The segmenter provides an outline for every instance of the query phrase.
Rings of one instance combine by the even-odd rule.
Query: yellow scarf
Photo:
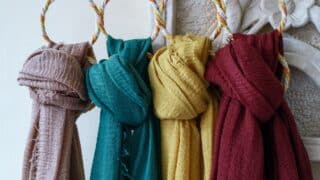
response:
[[[213,141],[214,121],[217,108],[217,98],[212,95],[208,90],[208,83],[204,80],[205,67],[208,57],[208,51],[210,47],[210,42],[208,38],[204,37],[189,35],[184,36],[179,36],[169,37],[171,44],[157,51],[153,57],[149,66],[149,76],[153,92],[154,106],[156,114],[160,120],[161,130],[162,177],[166,180],[188,180],[209,179],[211,166]]]

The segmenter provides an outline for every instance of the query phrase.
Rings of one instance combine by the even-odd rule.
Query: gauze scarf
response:
[[[278,58],[278,54],[283,53],[282,40],[281,34],[277,31],[259,35],[247,35],[235,34],[232,42],[217,52],[215,58],[207,64],[206,78],[214,84],[221,88],[222,96],[220,101],[215,134],[215,146],[213,162],[212,180],[225,180],[229,179],[248,180],[308,180],[312,179],[309,160],[305,149],[301,139],[298,133],[294,119],[284,99],[284,91],[280,81],[282,67]]]
[[[51,45],[40,49],[35,52],[28,58],[19,74],[18,80],[21,85],[29,87],[31,96],[33,100],[33,113],[32,117],[33,121],[25,152],[23,171],[23,179],[28,180],[34,179],[41,180],[55,180],[53,179],[66,180],[75,179],[80,180],[85,179],[79,138],[77,128],[75,122],[77,118],[88,106],[90,102],[86,94],[83,71],[84,68],[90,65],[85,57],[89,54],[92,55],[92,51],[91,46],[87,43],[69,45]]]
[[[155,53],[149,66],[149,76],[153,92],[154,106],[156,114],[160,120],[162,163],[162,173],[163,179],[172,180],[208,179],[210,174],[213,138],[213,125],[215,114],[217,104],[211,95],[208,90],[208,85],[204,78],[205,67],[208,57],[208,51],[210,46],[210,42],[208,38],[197,36],[188,35],[186,36],[175,36],[170,38],[171,44],[166,47],[162,48]]]
[[[147,74],[147,66],[149,62],[147,58],[147,52],[151,52],[151,39],[132,40],[126,41],[115,39],[108,35],[107,44],[107,48],[110,59],[103,60],[98,64],[92,66],[86,73],[86,83],[90,99],[101,109],[99,131],[91,174],[91,180],[103,179],[112,180],[124,179],[155,180],[160,179],[159,158],[160,158],[159,135],[159,128],[158,121],[153,114],[152,101],[152,97]]]

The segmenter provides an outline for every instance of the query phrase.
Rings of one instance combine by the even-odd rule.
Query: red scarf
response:
[[[308,180],[312,179],[310,163],[302,141],[298,133],[294,119],[284,99],[284,91],[280,81],[282,67],[277,58],[278,54],[283,53],[282,40],[281,34],[276,31],[270,33],[258,35],[249,35],[235,34],[232,42],[217,52],[215,58],[208,63],[206,75],[206,79],[215,85],[220,87],[222,94],[220,102],[215,134],[215,146],[211,176],[211,180]]]

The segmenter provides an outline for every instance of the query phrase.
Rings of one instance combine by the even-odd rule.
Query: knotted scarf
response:
[[[154,180],[161,179],[159,165],[160,161],[159,132],[159,127],[158,122],[153,113],[152,93],[149,87],[149,83],[147,73],[147,66],[149,62],[147,58],[147,52],[151,52],[151,39],[132,40],[126,41],[115,39],[108,35],[107,44],[107,48],[110,59],[106,60],[101,60],[99,64],[93,65],[86,73],[86,83],[90,99],[101,109],[99,131],[91,174],[91,179],[95,180],[100,179],[116,180],[121,179]]]
[[[282,40],[281,34],[276,30],[270,33],[258,35],[246,35],[236,34],[233,36],[234,40],[226,46],[218,51],[214,59],[207,64],[206,79],[217,85],[221,88],[222,96],[220,101],[215,134],[215,146],[213,162],[212,180],[225,180],[229,179],[248,180],[308,180],[312,179],[309,160],[305,149],[301,139],[298,133],[294,119],[284,99],[284,90],[279,79],[281,78],[282,67],[278,59],[278,54],[283,53]]]
[[[163,179],[170,180],[188,180],[209,179],[211,164],[214,122],[215,113],[217,104],[208,89],[208,83],[204,80],[205,67],[208,57],[208,52],[210,45],[209,39],[204,37],[189,35],[184,36],[178,36],[170,37],[170,45],[159,50],[155,54],[149,66],[149,76],[153,92],[154,106],[156,114],[160,120],[162,161],[162,173]]]
[[[86,94],[84,80],[83,69],[90,65],[85,57],[93,54],[91,47],[88,43],[82,43],[70,45],[52,45],[39,49],[30,56],[25,63],[22,70],[19,74],[18,80],[21,85],[29,87],[31,96],[33,100],[33,113],[32,117],[33,121],[25,152],[23,171],[23,179],[28,180],[34,179],[41,180],[45,179],[54,180],[52,179],[66,180],[75,179],[80,180],[85,179],[79,138],[77,128],[75,122],[78,116],[89,106],[90,102]]]

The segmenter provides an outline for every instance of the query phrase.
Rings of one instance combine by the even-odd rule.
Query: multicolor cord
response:
[[[154,19],[155,27],[153,32],[151,36],[151,39],[154,40],[158,35],[160,31],[164,34],[165,37],[168,37],[169,35],[169,33],[166,28],[165,13],[166,6],[167,4],[167,0],[161,0],[159,7],[158,5],[156,1],[157,0],[149,0],[150,3],[152,8],[153,8],[153,13],[155,17]]]
[[[228,2],[228,0],[212,0],[216,8],[216,15],[218,24],[211,36],[211,39],[216,39],[221,33],[223,28],[225,31],[228,35],[228,41],[233,39],[232,38],[232,34],[228,26],[226,18],[226,10]],[[285,58],[282,54],[278,54],[278,58],[283,68],[282,82],[285,92],[289,87],[291,75],[290,74],[290,69],[288,64]],[[278,0],[279,6],[281,13],[281,20],[278,29],[281,34],[284,31],[286,22],[287,14],[288,16],[287,8],[286,4],[284,0]]]
[[[279,53],[278,58],[280,62],[283,67],[282,76],[282,82],[285,92],[288,90],[290,84],[291,76],[290,69],[288,63],[283,55],[280,54]]]
[[[101,7],[97,7],[93,0],[89,0],[90,5],[97,15],[98,16],[97,21],[96,23],[98,28],[96,32],[94,34],[91,41],[92,45],[96,41],[99,36],[100,32],[102,32],[106,37],[108,34],[106,30],[105,31],[104,22],[104,11],[106,6],[109,2],[111,0],[104,0]]]
[[[54,44],[54,41],[51,40],[47,33],[45,23],[45,18],[46,12],[47,12],[50,5],[52,5],[50,4],[54,2],[54,0],[47,0],[44,7],[43,7],[40,17],[40,22],[42,31],[42,35],[45,41],[46,41],[51,44]]]
[[[284,31],[287,17],[288,15],[287,7],[285,1],[283,0],[278,0],[280,12],[281,12],[281,18],[280,23],[278,28],[279,32],[283,33],[282,32]]]
[[[106,34],[106,33],[103,27],[103,21],[100,20],[104,18],[103,17],[104,13],[100,13],[103,12],[105,7],[109,0],[105,0],[102,6],[101,7],[103,8],[97,8],[97,7],[93,2],[92,0],[89,0],[89,2],[94,11],[98,14],[99,17],[97,21],[100,21],[96,24],[98,24],[98,30],[94,33],[90,42],[93,45],[96,41],[101,31]],[[43,39],[49,43],[50,44],[56,44],[49,36],[46,30],[46,23],[45,25],[46,19],[46,14],[50,6],[55,0],[46,0],[45,6],[43,8],[40,17],[40,21],[42,32]]]
[[[155,18],[154,17],[155,23],[155,27],[153,32],[151,36],[151,39],[154,40],[158,35],[160,31],[161,30],[164,34],[167,37],[169,33],[168,32],[166,29],[165,15],[165,11],[167,3],[167,0],[161,0],[159,6],[158,5],[156,1],[157,0],[149,0],[153,9],[153,11]],[[96,33],[94,35],[92,40],[95,42],[100,32],[101,32],[107,36],[108,34],[104,26],[104,11],[106,6],[109,2],[111,0],[104,0],[104,1],[101,7],[97,7],[93,0],[89,0],[89,2],[92,8],[96,13],[98,17],[97,22],[98,29]]]
[[[290,69],[287,61],[284,56],[285,55],[280,54],[279,53],[278,58],[283,67],[282,81],[285,91],[287,91],[289,87],[291,78]],[[288,14],[287,8],[286,4],[284,0],[278,0],[280,12],[281,12],[281,19],[279,24],[278,31],[282,34],[285,28],[286,21]]]
[[[227,0],[212,0],[216,8],[216,18],[218,23],[217,26],[214,31],[210,37],[210,38],[214,40],[215,39],[220,35],[223,29],[224,29],[228,36],[228,41],[232,39],[232,34],[230,29],[228,26],[226,18],[226,10]]]

